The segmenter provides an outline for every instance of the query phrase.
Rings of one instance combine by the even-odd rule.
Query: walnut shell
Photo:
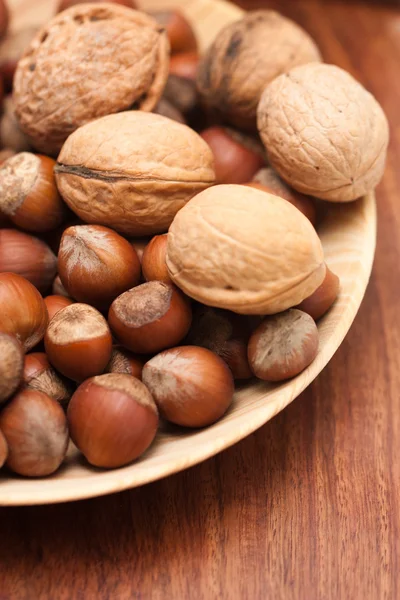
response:
[[[297,65],[321,60],[319,50],[308,34],[294,22],[271,10],[259,10],[248,13],[240,20],[226,26],[219,34],[199,64],[197,82],[199,90],[208,105],[220,111],[226,119],[239,127],[255,128],[257,107],[261,95],[266,85],[279,75]]]
[[[383,174],[389,135],[388,123],[382,109],[373,96],[348,73],[336,66],[324,64],[311,64],[298,67],[274,80],[264,91],[258,109],[258,127],[271,164],[283,179],[299,192],[335,202],[351,201],[371,191],[379,182]]]
[[[324,258],[321,243],[313,227],[306,217],[286,200],[253,188],[237,185],[219,185],[206,190],[195,197],[177,214],[169,230],[167,250],[167,266],[172,279],[185,293],[204,304],[227,309],[243,314],[272,314],[282,311],[299,303],[298,299],[308,297],[323,281],[325,274]]]
[[[14,97],[17,117],[23,130],[30,138],[34,146],[44,153],[53,154],[58,152],[66,138],[78,127],[95,118],[127,109],[132,106],[149,111],[153,109],[160,98],[168,76],[169,54],[169,44],[166,33],[152,18],[138,11],[110,3],[95,4],[79,4],[55,16],[34,38],[18,65],[14,80]]]
[[[166,231],[176,214],[190,198],[214,183],[213,156],[210,148],[198,134],[186,126],[160,115],[138,111],[130,111],[107,116],[87,124],[76,131],[68,138],[61,151],[55,171],[59,191],[70,208],[83,220],[92,224],[107,225],[125,234],[143,236]]]

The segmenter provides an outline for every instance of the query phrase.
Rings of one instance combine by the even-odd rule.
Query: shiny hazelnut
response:
[[[57,228],[66,217],[66,207],[59,194],[55,183],[54,172],[55,161],[47,156],[37,155],[27,152],[22,152],[10,158],[0,166],[0,211],[9,216],[13,223],[17,226],[28,231],[37,232],[45,232]]]
[[[137,379],[128,375],[112,373],[92,378],[84,382],[73,395],[68,408],[68,421],[73,441],[91,464],[98,467],[113,468],[122,466],[131,462],[143,453],[151,444],[155,436],[158,425],[158,412],[152,396],[146,387]]]
[[[11,93],[14,74],[19,60],[37,32],[39,27],[31,24],[15,31],[9,31],[3,40],[0,46],[0,74],[2,75],[6,91]]]
[[[195,52],[186,52],[171,56],[169,70],[170,75],[174,75],[188,80],[195,81],[196,79],[199,62],[199,55]]]
[[[232,401],[234,390],[234,385],[232,375],[225,362],[219,357],[207,349],[193,346],[183,346],[167,350],[157,355],[145,364],[143,371],[143,381],[150,391],[159,409],[161,416],[174,423],[188,427],[201,427],[209,425],[217,420],[226,412]]]
[[[251,369],[258,378],[272,382],[276,382],[288,379],[297,375],[310,365],[316,356],[318,350],[319,340],[318,330],[314,321],[308,314],[296,309],[290,309],[286,311],[266,318],[253,333],[249,341],[248,350],[248,356]]]
[[[66,417],[60,405],[53,399],[42,392],[33,389],[25,388],[18,392],[0,414],[0,428],[7,442],[9,451],[5,465],[19,475],[38,477],[49,475],[57,470],[63,461],[66,453],[69,437]]]
[[[49,362],[45,353],[41,352],[26,354],[23,369],[23,381],[26,387],[37,390],[46,394],[58,402],[65,410],[73,392],[73,384],[60,376],[52,367]]]
[[[229,130],[219,126],[213,126],[203,131],[200,135],[208,144],[213,152],[215,163],[215,170],[217,183],[233,183],[238,184],[248,182],[265,162],[261,154],[241,143],[231,135]]]
[[[193,30],[190,24],[180,10],[167,10],[165,11],[160,11],[152,12],[151,15],[160,25],[166,29],[171,49],[171,54],[175,54],[190,51],[197,51],[197,41]]]
[[[6,440],[4,436],[0,430],[0,468],[3,466],[6,461],[8,454],[8,448]]]
[[[32,148],[27,138],[20,128],[16,117],[15,115],[14,104],[11,94],[5,97],[3,105],[3,113],[0,119],[0,141],[3,146],[12,150],[16,153],[28,151]]]
[[[45,296],[44,301],[46,305],[49,317],[50,321],[56,313],[63,308],[70,305],[74,303],[74,301],[66,296],[58,295],[50,295],[46,297]]]
[[[330,308],[335,301],[339,293],[340,287],[340,282],[339,277],[330,270],[327,265],[325,278],[323,282],[312,295],[307,298],[300,304],[296,308],[310,315],[315,320],[317,320],[323,316]]]
[[[51,364],[63,375],[75,381],[81,381],[103,372],[111,357],[112,345],[112,337],[107,323],[101,314],[94,308],[86,304],[76,303],[59,310],[49,324],[45,336],[45,350]]]
[[[106,373],[117,373],[129,375],[141,380],[144,361],[139,357],[133,354],[121,347],[114,347],[112,351],[111,358],[105,370]]]
[[[25,351],[29,351],[32,348],[43,338],[48,322],[48,315],[46,306],[40,294],[34,286],[28,281],[19,275],[14,273],[0,273],[0,331],[13,335],[20,341]]]
[[[159,281],[152,281],[140,285],[126,292],[117,298],[111,305],[108,317],[110,327],[120,343],[129,350],[142,354],[155,353],[165,348],[177,345],[188,332],[191,322],[192,314],[189,300],[179,291],[174,287]]]
[[[70,227],[65,231],[62,237],[58,255],[58,269],[61,280],[68,294],[80,302],[84,302],[103,310],[108,309],[113,300],[125,291],[133,287],[139,283],[141,271],[139,259],[132,245],[124,238],[111,229],[98,225],[83,225]]]
[[[162,234],[154,237],[144,249],[142,260],[142,270],[144,278],[148,281],[153,281],[155,280],[167,283],[172,283],[166,265],[166,255],[168,234]]]
[[[14,393],[21,382],[24,362],[24,354],[22,346],[14,336],[4,333],[0,333],[0,405],[10,397]]]
[[[52,285],[52,289],[53,295],[59,296],[63,296],[69,299],[70,299],[68,292],[66,290],[63,285],[59,276],[60,275],[57,275],[54,280]]]
[[[37,238],[14,229],[2,229],[0,232],[0,272],[12,272],[20,275],[25,278],[30,282],[41,292],[45,292],[51,285],[56,273],[57,265],[57,259],[47,244]]]

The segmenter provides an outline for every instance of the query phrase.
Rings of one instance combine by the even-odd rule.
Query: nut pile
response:
[[[93,466],[113,469],[130,463],[149,448],[157,434],[160,419],[185,428],[206,427],[228,412],[234,397],[235,383],[257,378],[271,383],[285,381],[304,371],[317,356],[319,340],[316,321],[328,311],[339,295],[339,278],[326,266],[318,229],[324,201],[349,202],[373,190],[383,174],[389,127],[380,105],[359,83],[338,67],[324,63],[316,44],[300,26],[272,11],[253,11],[223,29],[203,57],[199,55],[195,31],[177,10],[148,14],[136,10],[133,0],[79,3],[75,0],[62,0],[54,18],[42,27],[7,33],[8,13],[4,0],[0,0],[0,75],[6,92],[0,126],[0,445],[0,465],[22,476],[44,476],[55,472],[64,461],[70,438]]]

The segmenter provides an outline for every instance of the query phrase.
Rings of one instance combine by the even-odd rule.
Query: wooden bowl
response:
[[[260,382],[250,384],[236,392],[233,405],[223,419],[207,429],[192,431],[177,429],[161,432],[152,446],[138,461],[126,467],[110,471],[104,471],[90,467],[72,446],[65,464],[54,476],[44,479],[25,479],[11,476],[3,471],[0,477],[0,505],[21,505],[62,502],[86,498],[123,490],[153,481],[191,466],[214,455],[250,434],[282,410],[304,390],[318,375],[338,348],[350,327],[362,300],[370,275],[374,253],[376,233],[376,211],[374,195],[370,194],[366,197],[348,205],[330,205],[319,230],[328,264],[341,280],[341,294],[334,306],[319,323],[320,345],[318,356],[309,368],[296,378],[280,385],[268,385]],[[222,0],[174,0],[174,5],[179,5],[194,24],[203,48],[213,39],[220,27],[241,16],[241,10]],[[37,20],[38,11],[47,17],[52,14],[55,5],[45,0],[36,0],[35,4],[27,0],[14,0],[13,5],[19,7],[15,20],[22,24],[21,10],[25,20]],[[143,8],[157,8],[173,4],[167,0],[141,2]],[[25,14],[24,5],[29,8]]]

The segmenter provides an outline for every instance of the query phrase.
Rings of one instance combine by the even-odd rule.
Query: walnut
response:
[[[176,214],[191,197],[214,183],[213,156],[211,150],[198,134],[185,125],[156,114],[137,111],[129,111],[103,117],[80,128],[69,137],[62,148],[55,171],[59,191],[70,208],[83,220],[90,223],[107,225],[123,233],[135,236],[142,236],[166,231]]]
[[[321,243],[315,230],[307,218],[288,202],[276,196],[248,187],[237,185],[218,185],[202,192],[189,202],[176,216],[169,230],[167,250],[167,267],[173,281],[188,295],[204,304],[230,310],[244,314],[271,314],[282,311],[295,305],[313,293],[323,281],[325,274],[324,258]]]
[[[257,104],[266,85],[277,76],[297,65],[321,60],[319,50],[308,34],[300,27],[290,20],[273,11],[266,9],[247,13],[242,19],[226,26],[219,34],[201,61],[199,66],[197,82],[199,90],[208,105],[223,112],[223,116],[238,127],[255,128]]]
[[[161,95],[168,75],[169,45],[165,31],[150,17],[138,11],[114,4],[102,3],[77,5],[55,16],[36,36],[18,64],[14,80],[14,96],[17,117],[21,127],[38,150],[48,154],[54,154],[58,152],[66,138],[78,127],[95,118],[134,107],[149,111],[155,107]]]
[[[383,173],[389,136],[388,123],[382,109],[374,97],[349,74],[337,66],[322,64],[310,64],[294,68],[288,73],[277,78],[264,90],[258,109],[258,127],[271,164],[283,179],[299,192],[335,202],[351,201],[371,191],[379,182]]]

